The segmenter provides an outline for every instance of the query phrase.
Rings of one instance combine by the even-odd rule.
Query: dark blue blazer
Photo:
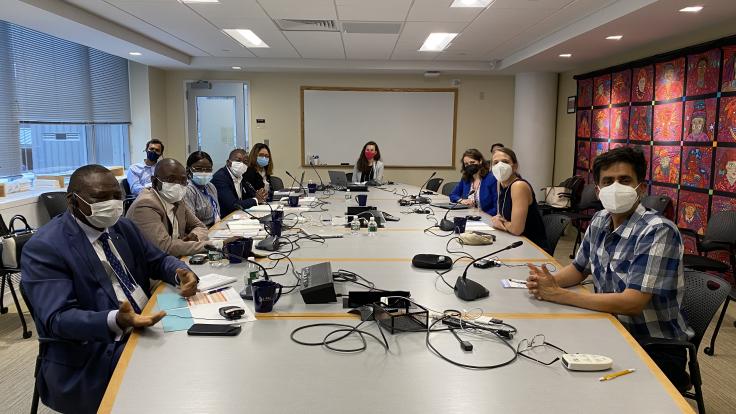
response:
[[[234,182],[227,167],[223,167],[214,173],[211,181],[217,190],[218,196],[218,200],[220,207],[220,216],[223,218],[233,212],[241,208],[247,209],[256,205],[258,203],[254,200],[255,192],[250,186],[244,184],[247,180],[241,179],[242,198],[239,198],[236,191]]]
[[[65,212],[41,227],[23,248],[21,259],[22,286],[34,311],[34,318],[41,345],[42,359],[37,381],[41,399],[44,404],[58,411],[79,413],[96,412],[125,343],[116,341],[107,324],[108,313],[120,307],[107,273],[85,234],[70,212]],[[151,296],[149,278],[162,280],[175,285],[175,270],[181,268],[188,268],[183,262],[163,252],[145,238],[130,220],[122,218],[109,231],[111,239],[125,264],[139,285]]]
[[[497,181],[492,173],[488,173],[481,181],[480,200],[480,209],[487,213],[495,216],[497,213]],[[450,195],[450,201],[454,203],[461,199],[467,198],[472,186],[472,181],[461,180]]]

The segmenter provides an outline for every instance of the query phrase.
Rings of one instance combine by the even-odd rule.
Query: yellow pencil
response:
[[[614,379],[621,376],[629,374],[635,372],[635,369],[627,369],[622,371],[621,371],[610,374],[599,378],[599,381],[606,381]]]

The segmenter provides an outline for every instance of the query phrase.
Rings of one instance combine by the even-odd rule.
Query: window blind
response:
[[[13,68],[9,53],[2,51],[8,51],[10,42],[8,26],[0,21],[0,149],[0,176],[16,174],[20,171],[20,151],[19,128],[17,113],[17,108],[14,84],[10,81],[13,77]]]

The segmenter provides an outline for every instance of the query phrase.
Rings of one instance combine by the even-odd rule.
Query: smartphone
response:
[[[188,335],[197,336],[237,336],[241,331],[241,326],[239,325],[204,324],[194,324],[187,330]]]
[[[475,215],[470,215],[466,216],[467,220],[476,221],[477,221],[481,220],[481,216]]]
[[[484,269],[492,267],[495,265],[494,261],[485,259],[480,259],[482,260],[479,260],[473,264],[474,267]]]

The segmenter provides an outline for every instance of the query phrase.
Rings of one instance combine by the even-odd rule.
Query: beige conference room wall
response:
[[[493,142],[499,142],[511,146],[513,134],[514,76],[481,76],[443,77],[427,80],[421,75],[318,74],[306,73],[260,73],[208,71],[176,71],[170,70],[165,72],[165,100],[153,95],[155,90],[161,89],[160,79],[151,79],[151,130],[165,141],[167,154],[182,161],[186,159],[186,109],[184,91],[184,82],[195,80],[225,80],[248,81],[250,89],[250,109],[251,143],[269,140],[275,163],[275,175],[285,178],[284,170],[301,174],[300,86],[385,87],[450,87],[451,79],[460,79],[458,96],[455,169],[438,169],[438,177],[443,177],[447,181],[457,181],[459,177],[459,157],[466,148],[477,148],[487,155]],[[385,174],[387,180],[419,185],[432,173],[432,169],[387,168]],[[256,118],[266,118],[266,127],[261,129],[255,128]],[[418,158],[425,151],[432,151],[432,148],[407,148],[406,151],[416,151]],[[163,101],[166,111],[162,114],[156,111]],[[390,164],[391,154],[383,153],[382,158]],[[308,169],[306,177],[317,180],[315,174]],[[381,137],[370,137],[381,146]],[[321,169],[320,174],[326,179],[326,169]],[[356,158],[361,148],[355,148]]]
[[[567,97],[577,95],[577,83],[572,77],[576,75],[582,74],[663,53],[725,37],[736,33],[732,22],[714,25],[705,29],[676,36],[625,52],[620,53],[603,60],[580,66],[574,70],[559,74],[556,138],[555,155],[554,182],[557,183],[572,175],[575,152],[575,138],[576,114],[566,114]]]

